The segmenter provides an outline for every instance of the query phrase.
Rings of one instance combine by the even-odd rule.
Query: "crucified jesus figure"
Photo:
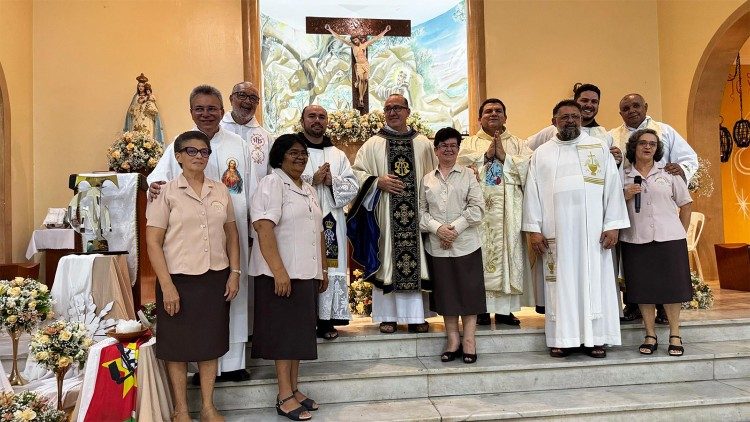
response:
[[[345,37],[337,33],[331,29],[330,25],[326,24],[324,28],[335,37],[352,48],[352,54],[355,60],[356,66],[355,72],[356,76],[355,86],[357,87],[359,98],[359,105],[364,105],[364,96],[368,90],[368,85],[370,66],[367,56],[366,50],[371,44],[380,39],[391,29],[390,24],[379,34],[368,40],[366,36],[351,36],[351,40],[346,39]]]

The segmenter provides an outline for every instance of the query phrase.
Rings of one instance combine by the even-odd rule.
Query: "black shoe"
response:
[[[538,304],[535,308],[536,313],[541,314],[545,314],[545,306],[538,306]]]
[[[623,316],[619,318],[621,322],[630,322],[635,321],[642,318],[642,316],[639,307],[636,305],[626,304],[623,310]]]
[[[663,307],[663,305],[656,305],[656,310],[657,310],[656,314],[655,321],[658,324],[664,325],[668,325],[669,321],[665,311]]]
[[[429,329],[429,325],[427,321],[422,323],[416,324],[408,324],[408,332],[413,333],[427,333]]]
[[[503,324],[513,326],[520,326],[521,323],[520,320],[511,313],[509,315],[495,314],[495,321],[496,325],[499,324]]]
[[[491,325],[491,318],[489,313],[484,313],[482,314],[478,314],[477,317],[477,325],[488,326],[486,325]]]
[[[463,352],[462,345],[459,345],[458,349],[455,351],[445,351],[441,356],[441,362],[449,362],[454,361],[456,357],[460,357],[463,356]]]
[[[244,369],[239,369],[241,370],[236,370],[232,371],[222,372],[220,376],[217,377],[216,382],[230,382],[228,381],[235,382],[246,381],[250,379],[250,375],[248,371]]]

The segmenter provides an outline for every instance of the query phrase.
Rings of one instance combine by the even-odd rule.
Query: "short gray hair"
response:
[[[219,101],[222,109],[223,109],[223,102],[222,95],[218,89],[212,86],[208,85],[199,85],[192,90],[189,99],[190,106],[192,107],[192,104],[195,97],[199,95],[208,95],[216,97]]]

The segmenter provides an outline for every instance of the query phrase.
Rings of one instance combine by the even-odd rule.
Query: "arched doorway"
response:
[[[688,101],[687,122],[687,139],[698,140],[692,145],[700,157],[711,157],[712,164],[710,173],[714,181],[714,198],[696,198],[696,206],[710,218],[703,233],[699,248],[699,253],[702,259],[705,278],[714,279],[718,278],[714,256],[714,244],[723,242],[723,220],[721,194],[721,175],[718,163],[719,151],[718,133],[719,116],[724,86],[727,76],[727,70],[734,61],[740,49],[750,36],[750,2],[746,2],[724,21],[708,44],[698,64],[693,80]]]
[[[12,226],[11,219],[11,171],[10,114],[6,81],[3,70],[0,64],[0,262],[11,262],[11,251],[12,247],[11,230]]]

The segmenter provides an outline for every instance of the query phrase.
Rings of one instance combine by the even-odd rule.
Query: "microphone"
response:
[[[641,205],[641,193],[636,193],[635,196],[635,211],[636,213],[640,213]],[[642,177],[639,175],[634,177],[634,183],[638,185],[642,185]]]

